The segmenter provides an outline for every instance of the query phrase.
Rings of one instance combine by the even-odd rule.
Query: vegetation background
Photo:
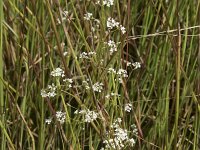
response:
[[[136,142],[133,148],[126,147],[122,149],[156,149],[167,150],[174,149],[187,150],[191,149],[196,150],[200,149],[200,34],[200,0],[115,0],[113,5],[109,7],[99,5],[93,0],[1,0],[0,4],[0,111],[0,150],[13,149],[69,149],[73,150],[84,149],[99,149],[104,146],[104,133],[116,118],[121,117],[124,125],[129,131],[134,123],[139,133],[135,137]],[[56,80],[50,76],[50,72],[58,67],[64,68],[66,75],[74,80],[74,86],[78,86],[81,81],[86,77],[90,78],[93,82],[103,82],[105,86],[102,92],[97,94],[93,92],[89,93],[81,88],[74,88],[65,93],[59,93],[54,100],[41,97],[41,90]],[[74,114],[75,110],[84,107],[99,111],[96,106],[100,106],[105,120],[99,119],[91,123],[84,123],[81,117]],[[123,79],[123,85],[118,84],[111,75],[107,75],[105,70],[110,67],[127,69],[130,77]],[[112,17],[125,27],[127,31],[124,35],[117,31],[107,32],[106,21],[108,17]],[[44,119],[54,115],[56,111],[61,109],[66,112],[66,120],[64,124],[55,123],[47,124]],[[100,26],[95,35],[91,36],[91,21],[85,21],[84,14],[88,12],[92,13],[94,17],[100,19]],[[103,44],[110,38],[119,43],[118,50],[112,57],[108,56]],[[97,56],[88,61],[76,59],[82,51],[93,51],[97,52]],[[116,98],[108,102],[104,98],[109,91],[115,91],[121,95],[120,100]],[[130,68],[120,59],[132,62],[141,62],[141,68],[137,69]],[[123,106],[128,102],[132,104],[132,111],[127,114]],[[67,10],[70,14],[58,24],[58,19],[62,19],[62,10]],[[68,52],[67,57],[62,53]],[[103,65],[100,64],[103,58]]]

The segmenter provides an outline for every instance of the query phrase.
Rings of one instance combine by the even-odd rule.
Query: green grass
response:
[[[138,150],[155,149],[164,150],[179,149],[191,149],[196,150],[200,149],[200,104],[199,100],[200,94],[200,42],[199,32],[200,24],[200,2],[188,0],[156,1],[151,0],[147,1],[115,0],[113,6],[109,7],[95,4],[95,0],[44,1],[34,1],[2,0],[0,4],[0,104],[0,145],[1,150],[10,149],[58,149],[85,150],[90,149],[98,150],[106,145],[103,141],[113,139],[115,135],[112,126],[117,118],[121,118],[120,129],[126,129],[129,137],[134,139],[136,143],[132,147],[126,142],[124,149],[134,149]],[[88,110],[95,111],[98,115],[97,119],[89,123],[85,122],[84,114],[76,114],[75,110]],[[65,77],[74,80],[70,89],[69,83],[62,81],[61,77],[52,77],[50,72],[59,67],[64,70]],[[110,16],[127,29],[123,35],[119,29],[115,28],[108,32],[107,20]],[[55,97],[41,97],[41,90],[46,88],[54,83],[57,88]],[[118,80],[120,75],[107,73],[109,68],[117,70],[122,68],[127,70],[128,76],[123,78],[122,83]],[[110,39],[117,43],[116,51],[111,55],[109,51],[110,47],[106,44]],[[65,112],[65,119],[63,125],[56,118],[56,111]],[[86,12],[92,13],[94,18],[99,20],[99,25],[94,19],[88,21],[83,18]],[[128,67],[125,62],[141,62],[141,68]],[[98,82],[103,84],[102,92],[92,90],[93,85]],[[96,54],[91,54],[89,59],[80,58],[81,52],[96,52]],[[59,25],[57,20],[64,17],[63,10],[70,12]],[[133,104],[130,112],[124,111],[127,103]],[[44,121],[50,117],[53,121],[49,125]],[[83,80],[88,82],[88,91],[83,85]],[[119,93],[112,96],[108,100],[106,94]],[[137,130],[138,134],[132,132],[133,128]],[[93,26],[97,29],[92,32]]]

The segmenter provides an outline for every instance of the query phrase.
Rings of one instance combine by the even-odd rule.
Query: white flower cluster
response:
[[[67,82],[69,88],[73,87],[72,86],[73,80],[69,78],[63,79],[64,82]]]
[[[85,14],[84,15],[84,19],[88,21],[92,19],[93,14],[91,13],[87,13]]]
[[[92,57],[90,56],[96,55],[96,52],[87,52],[89,53],[85,52],[82,52],[79,57],[80,58],[88,59]]]
[[[123,69],[119,69],[117,73],[117,75],[119,75],[123,77],[128,77],[127,71]]]
[[[66,117],[66,113],[61,111],[57,111],[56,114],[56,120],[62,124],[65,122]],[[45,123],[49,124],[47,125],[51,124],[52,120],[52,118],[47,118],[49,119],[45,119]]]
[[[116,74],[116,70],[113,68],[109,68],[107,72],[109,73],[113,73]]]
[[[56,117],[57,121],[59,121],[62,125],[65,121],[66,115],[66,113],[61,111],[57,111],[56,113]]]
[[[112,7],[110,6],[114,5],[114,0],[103,0],[103,5],[107,6],[108,7]],[[100,4],[100,0],[97,0],[96,4]]]
[[[125,105],[125,110],[126,112],[130,112],[132,109],[132,104],[128,103],[126,104]]]
[[[128,132],[126,129],[122,129],[120,126],[121,120],[122,122],[121,118],[118,118],[111,126],[111,131],[108,132],[108,134],[111,133],[113,133],[113,138],[109,138],[103,141],[103,142],[105,145],[105,150],[112,149],[117,149],[121,150],[122,149],[126,147],[124,146],[128,146],[133,147],[135,143],[135,140],[133,138],[129,138],[128,133]],[[103,147],[102,149],[104,149]]]
[[[124,34],[126,33],[126,30],[124,26],[120,25],[120,29],[123,35]]]
[[[114,5],[114,0],[103,0],[103,5],[107,5],[105,6],[109,7],[113,5]]]
[[[109,73],[117,74],[118,76],[119,82],[122,83],[122,77],[126,77],[124,78],[128,77],[128,74],[126,70],[122,69],[120,69],[117,71],[113,68],[109,68],[108,70],[108,74]],[[115,80],[116,80],[116,79],[115,78]]]
[[[110,30],[116,27],[119,27],[119,22],[115,21],[113,18],[109,17],[107,20],[107,28]]]
[[[50,97],[48,98],[56,96],[55,90],[56,92],[56,87],[53,83],[52,85],[48,85],[47,89],[42,89],[41,92],[41,96],[44,97]]]
[[[57,20],[57,24],[61,24],[61,21],[62,19],[62,22],[66,20],[69,13],[69,12],[65,10],[66,11],[62,11],[62,13],[61,20],[59,18]]]
[[[97,119],[98,115],[99,114],[94,111],[90,111],[89,109],[85,110],[81,110],[79,111],[77,110],[73,113],[75,114],[79,114],[77,113],[84,115],[84,121],[89,123]]]
[[[61,68],[57,68],[55,69],[51,72],[51,76],[56,77],[64,77],[65,76],[64,72]]]
[[[109,99],[111,97],[115,96],[119,97],[121,96],[117,93],[110,93],[112,94],[108,94],[104,97],[107,99]]]
[[[133,129],[132,133],[137,136],[138,134],[138,130],[135,124],[133,124],[132,123],[131,128],[133,128]]]
[[[118,43],[116,44],[114,41],[110,40],[107,42],[105,42],[108,46],[110,49],[109,48],[110,54],[111,56],[114,52],[118,51],[117,50],[117,44],[120,44]]]
[[[141,63],[140,62],[136,62],[131,64],[136,68],[134,69],[141,68]]]
[[[124,60],[124,64],[125,62],[127,66],[133,66],[135,70],[136,69],[141,68],[141,63],[139,62],[134,62],[134,63]],[[122,59],[121,58],[121,60],[122,60]]]
[[[99,92],[100,93],[103,89],[103,83],[100,83],[99,82],[95,83],[92,87],[92,88],[95,92]]]
[[[52,118],[48,118],[50,119],[45,119],[45,123],[49,124],[47,125],[51,124],[52,120]]]
[[[63,52],[63,55],[66,56],[67,56],[68,52]]]
[[[114,20],[113,18],[109,17],[107,20],[107,26],[108,30],[112,30],[114,28],[119,28],[124,35],[126,32],[125,26],[124,28],[121,24],[120,26],[120,23]]]

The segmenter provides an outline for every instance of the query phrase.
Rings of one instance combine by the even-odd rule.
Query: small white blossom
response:
[[[78,110],[77,109],[74,113],[74,114],[78,114]]]
[[[127,130],[120,127],[121,122],[122,122],[121,118],[117,118],[111,126],[111,131],[108,131],[106,135],[107,137],[110,137],[102,142],[105,144],[105,149],[117,149],[121,150],[124,149],[125,146],[128,146],[133,147],[135,144],[135,140],[133,138],[129,138],[128,133],[128,131]],[[109,136],[109,134],[113,134],[111,135]]]
[[[123,61],[128,67],[132,65],[132,63],[128,61],[121,59],[121,61]]]
[[[114,68],[109,68],[108,71],[108,73],[114,73],[115,75],[116,71]]]
[[[64,82],[67,82],[68,87],[71,88],[72,86],[73,80],[69,78],[63,79]]]
[[[41,96],[44,97],[48,97],[48,95],[45,89],[42,89],[41,92]]]
[[[61,68],[57,68],[51,72],[51,76],[56,77],[64,77],[65,76],[64,72]]]
[[[141,68],[141,63],[140,62],[136,62],[131,64],[136,68],[134,69]]]
[[[60,19],[59,17],[57,20],[57,24],[61,24],[61,21],[62,19],[62,22],[66,20],[67,20],[67,15],[68,17],[69,12],[65,10],[66,11],[62,11],[62,13],[61,20]]]
[[[56,118],[61,124],[65,122],[66,114],[66,113],[61,111],[57,111],[56,114]]]
[[[109,7],[113,5],[114,5],[114,0],[103,0],[103,5],[107,5],[105,6]]]
[[[110,94],[108,94],[104,97],[107,99],[111,98],[110,97]]]
[[[89,109],[86,110],[85,109],[78,111],[77,109],[76,114],[79,114],[77,113],[84,115],[84,121],[89,123],[97,119],[98,115],[99,114],[94,111],[90,111]]]
[[[65,11],[62,12],[62,13],[66,18],[68,16],[69,12],[65,10]]]
[[[56,87],[53,83],[52,85],[48,85],[47,89],[42,89],[41,92],[41,96],[44,97],[52,97],[56,96],[55,90],[56,92]]]
[[[93,90],[97,92],[101,92],[103,89],[103,83],[96,82],[98,83],[95,83],[92,87]]]
[[[93,111],[88,111],[85,115],[85,122],[91,122],[97,119],[98,115],[98,114]]]
[[[128,139],[128,133],[126,129],[118,128],[116,128],[115,131],[114,135],[116,136],[119,141],[123,141]]]
[[[129,104],[125,104],[125,110],[126,112],[130,112],[132,109],[132,104],[128,103]]]
[[[50,119],[45,119],[45,123],[50,124],[51,124],[52,120],[52,118],[48,118]]]
[[[117,73],[119,75],[123,77],[128,77],[127,71],[123,69],[119,69]]]
[[[89,21],[90,20],[92,19],[93,14],[91,13],[88,13],[84,14],[84,19]]]
[[[92,57],[94,55],[96,55],[96,52],[91,51],[91,52],[86,53],[88,52],[82,52],[79,57],[79,58],[88,59]]]
[[[125,26],[124,28],[121,24],[120,26],[120,29],[122,33],[123,34],[127,33],[126,32]]]
[[[121,97],[120,96],[118,93],[110,93],[112,94],[108,94],[104,97],[108,99],[112,96],[112,97],[115,96]]]
[[[68,52],[64,52],[63,55],[66,56],[67,56]]]
[[[119,77],[118,79],[119,83],[123,83],[123,81],[122,77]],[[116,80],[116,79],[115,78],[115,80]]]
[[[79,57],[79,58],[83,58],[88,59],[89,58],[87,53],[86,52],[82,52]]]
[[[119,27],[119,22],[115,21],[113,18],[109,17],[107,20],[107,28],[110,30],[116,27]]]
[[[92,51],[88,53],[89,57],[91,55],[97,55],[95,54],[97,53]]]
[[[115,52],[117,51],[117,45],[114,41],[110,40],[105,44],[107,44],[109,48],[110,54],[111,55]]]
[[[132,148],[135,144],[135,140],[132,138],[128,140],[129,143]]]

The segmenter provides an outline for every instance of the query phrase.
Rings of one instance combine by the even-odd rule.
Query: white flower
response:
[[[120,123],[122,122],[121,118],[117,118],[111,126],[111,131],[108,131],[106,135],[107,137],[110,137],[102,142],[105,144],[105,149],[117,149],[121,150],[124,149],[125,146],[129,146],[133,147],[135,143],[135,140],[133,138],[129,138],[128,133],[128,131],[127,130],[120,127]],[[111,135],[109,136],[109,134],[113,134]]]
[[[78,110],[77,109],[74,113],[74,114],[78,114]]]
[[[88,59],[94,55],[96,55],[96,52],[91,51],[91,52],[86,53],[88,52],[82,52],[79,57],[80,58]]]
[[[87,113],[85,115],[85,122],[92,122],[92,121],[97,119],[98,115],[98,114],[93,111],[87,111]]]
[[[141,63],[140,62],[136,62],[131,64],[136,68],[134,69],[141,68]]]
[[[71,88],[72,86],[73,80],[69,78],[63,79],[64,82],[67,82],[68,87]]]
[[[128,134],[127,130],[125,130],[121,128],[116,128],[115,131],[114,135],[116,136],[119,141],[123,141],[128,139]]]
[[[41,96],[44,97],[48,97],[48,95],[45,89],[42,89],[41,92]]]
[[[74,114],[79,114],[77,113],[84,115],[84,121],[89,123],[97,119],[98,115],[99,114],[94,111],[90,111],[89,109],[86,110],[85,109],[78,111],[79,110],[75,111],[76,113]]]
[[[95,54],[97,53],[92,51],[87,54],[89,55],[97,55]]]
[[[120,123],[122,122],[122,119],[121,118],[117,118],[115,122]]]
[[[69,12],[65,10],[66,11],[62,11],[62,15],[64,16],[61,16],[61,20],[60,21],[59,17],[57,20],[57,24],[61,24],[61,21],[62,19],[62,22],[66,20],[69,13]]]
[[[103,0],[103,5],[107,5],[105,6],[109,7],[113,5],[114,5],[114,0]]]
[[[52,97],[56,96],[55,90],[56,92],[56,87],[53,83],[52,85],[48,85],[47,89],[42,89],[41,92],[41,96],[44,97]]]
[[[51,76],[56,77],[61,77],[59,76],[64,77],[65,76],[64,72],[61,68],[57,68],[51,72]]]
[[[108,71],[108,73],[114,73],[115,75],[116,71],[114,68],[109,68]]]
[[[56,117],[57,119],[61,124],[65,122],[66,114],[66,113],[61,111],[57,111],[56,113]]]
[[[111,55],[112,55],[114,51],[115,53],[117,50],[117,45],[114,41],[110,40],[106,43],[108,45],[110,49],[109,48],[110,54]]]
[[[65,10],[65,11],[62,12],[62,13],[65,17],[68,16],[69,12]]]
[[[109,17],[107,20],[107,28],[110,30],[114,28],[119,26],[119,22],[115,21],[113,18]]]
[[[92,17],[94,15],[91,13],[87,13],[85,14],[84,15],[84,19],[89,21]]]
[[[127,71],[123,69],[119,69],[117,73],[119,75],[123,77],[128,77]]]
[[[68,52],[64,52],[63,55],[66,56],[67,56]]]
[[[86,52],[82,52],[79,57],[79,58],[83,58],[88,59],[89,58],[87,53]]]
[[[111,96],[114,97],[112,96],[116,96],[120,97],[121,96],[117,93],[110,93],[112,94],[108,94],[104,97],[107,99],[109,99]]]
[[[132,109],[132,104],[128,103],[129,104],[125,104],[125,110],[126,112],[130,112]]]
[[[131,66],[133,64],[131,62],[121,59],[121,61],[123,61],[127,66]]]
[[[69,78],[63,79],[64,82],[67,82],[71,84],[73,83],[73,80]]]
[[[123,83],[123,79],[120,77],[118,78],[119,82],[119,83]]]
[[[50,124],[51,124],[52,120],[52,118],[48,118],[50,119],[45,119],[45,123]]]
[[[126,32],[125,26],[124,28],[121,24],[120,26],[120,29],[122,33],[123,34],[127,33]]]
[[[135,144],[135,140],[132,138],[128,140],[129,143],[132,148]]]
[[[92,87],[93,90],[97,92],[101,92],[103,89],[103,83],[96,82],[98,83],[95,83]]]

